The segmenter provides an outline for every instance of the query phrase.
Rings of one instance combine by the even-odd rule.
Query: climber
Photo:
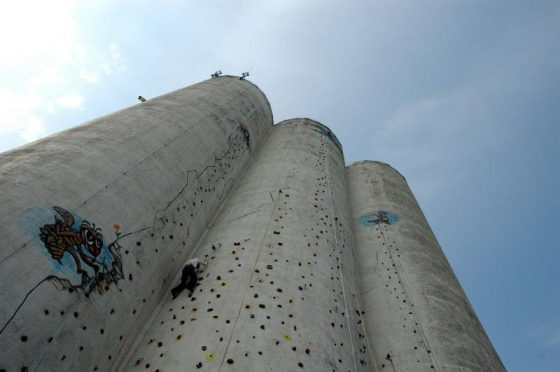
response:
[[[207,267],[208,263],[197,258],[190,259],[192,260],[187,261],[182,271],[181,282],[175,287],[171,291],[174,299],[185,289],[189,290],[189,297],[191,297],[195,287],[196,287],[198,280],[197,273],[201,273]]]

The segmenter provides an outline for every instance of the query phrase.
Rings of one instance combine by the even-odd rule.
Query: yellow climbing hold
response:
[[[284,334],[283,337],[284,341],[289,342],[292,340],[291,336],[288,334]]]
[[[176,337],[176,339],[177,341],[182,339],[182,334],[178,334]]]
[[[215,358],[215,354],[213,353],[206,353],[205,355],[205,359],[208,361],[214,360]]]

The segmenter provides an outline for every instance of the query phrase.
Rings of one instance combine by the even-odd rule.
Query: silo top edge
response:
[[[274,123],[274,113],[271,106],[270,102],[267,97],[266,95],[260,87],[255,83],[247,79],[242,79],[238,76],[232,75],[221,75],[221,76],[203,81],[202,83],[209,80],[226,78],[231,79],[243,81],[250,84],[251,85],[261,94],[269,108],[269,110],[272,116],[272,123]]]
[[[265,94],[257,85],[250,81],[245,79],[241,79],[237,76],[228,75],[224,75],[219,77],[209,79],[179,88],[154,97],[149,98],[144,102],[131,105],[106,114],[101,115],[57,132],[52,133],[42,138],[4,151],[0,151],[0,156],[8,156],[14,153],[30,148],[31,146],[51,140],[65,134],[73,132],[84,126],[119,115],[130,110],[140,109],[144,105],[149,105],[161,100],[165,100],[165,98],[187,89],[191,89],[208,83],[214,80],[224,79],[233,80],[239,80],[241,84],[247,83],[254,88],[257,93],[261,95],[268,106],[272,121],[272,124],[274,122],[272,109],[269,101]]]
[[[357,161],[351,164],[346,167],[347,169],[355,167],[372,165],[386,167],[384,168],[388,168],[399,175],[400,176],[406,181],[406,177],[403,175],[396,169],[390,165],[386,163],[380,161],[370,160],[360,160],[362,161]]]
[[[292,119],[283,120],[282,122],[275,124],[275,126],[295,124],[302,124],[311,126],[315,127],[321,131],[321,133],[331,139],[338,149],[343,153],[343,149],[340,142],[332,130],[327,126],[315,120],[308,118],[290,118]]]

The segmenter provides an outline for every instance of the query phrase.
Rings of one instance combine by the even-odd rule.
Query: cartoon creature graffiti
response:
[[[58,214],[54,216],[55,224],[45,224],[39,230],[39,237],[58,271],[68,274],[69,278],[57,278],[60,285],[65,288],[81,289],[88,294],[95,288],[101,293],[109,289],[108,284],[114,283],[123,278],[121,258],[118,244],[116,240],[108,246],[105,245],[101,229],[85,220],[78,222],[73,214],[58,206],[52,207]],[[75,268],[75,273],[68,270],[69,266]],[[60,270],[63,266],[67,270]],[[74,277],[78,274],[79,278]],[[120,227],[118,236],[120,235]]]
[[[365,226],[369,226],[381,224],[381,223],[391,225],[395,224],[399,221],[399,217],[392,213],[388,212],[384,210],[378,210],[370,212],[365,214],[360,217],[360,223]]]
[[[88,221],[83,221],[78,230],[73,227],[75,221],[73,215],[64,209],[56,206],[52,208],[61,216],[55,216],[55,223],[45,225],[40,228],[40,237],[52,258],[61,263],[62,256],[66,253],[70,254],[73,258],[76,264],[78,274],[88,274],[82,267],[81,261],[93,268],[96,273],[99,269],[99,265],[96,264],[96,258],[100,255],[103,244],[103,237],[100,229],[90,225]]]

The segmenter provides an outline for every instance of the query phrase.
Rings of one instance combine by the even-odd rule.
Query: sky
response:
[[[140,94],[148,99],[207,79],[216,69],[235,76],[249,70],[249,79],[261,88],[270,101],[276,122],[295,117],[310,117],[330,127],[343,144],[347,163],[365,159],[385,161],[405,175],[479,318],[509,371],[560,371],[560,88],[560,1],[447,0],[443,1],[223,0],[192,1],[20,0],[2,4],[0,14],[0,153],[132,105]]]

